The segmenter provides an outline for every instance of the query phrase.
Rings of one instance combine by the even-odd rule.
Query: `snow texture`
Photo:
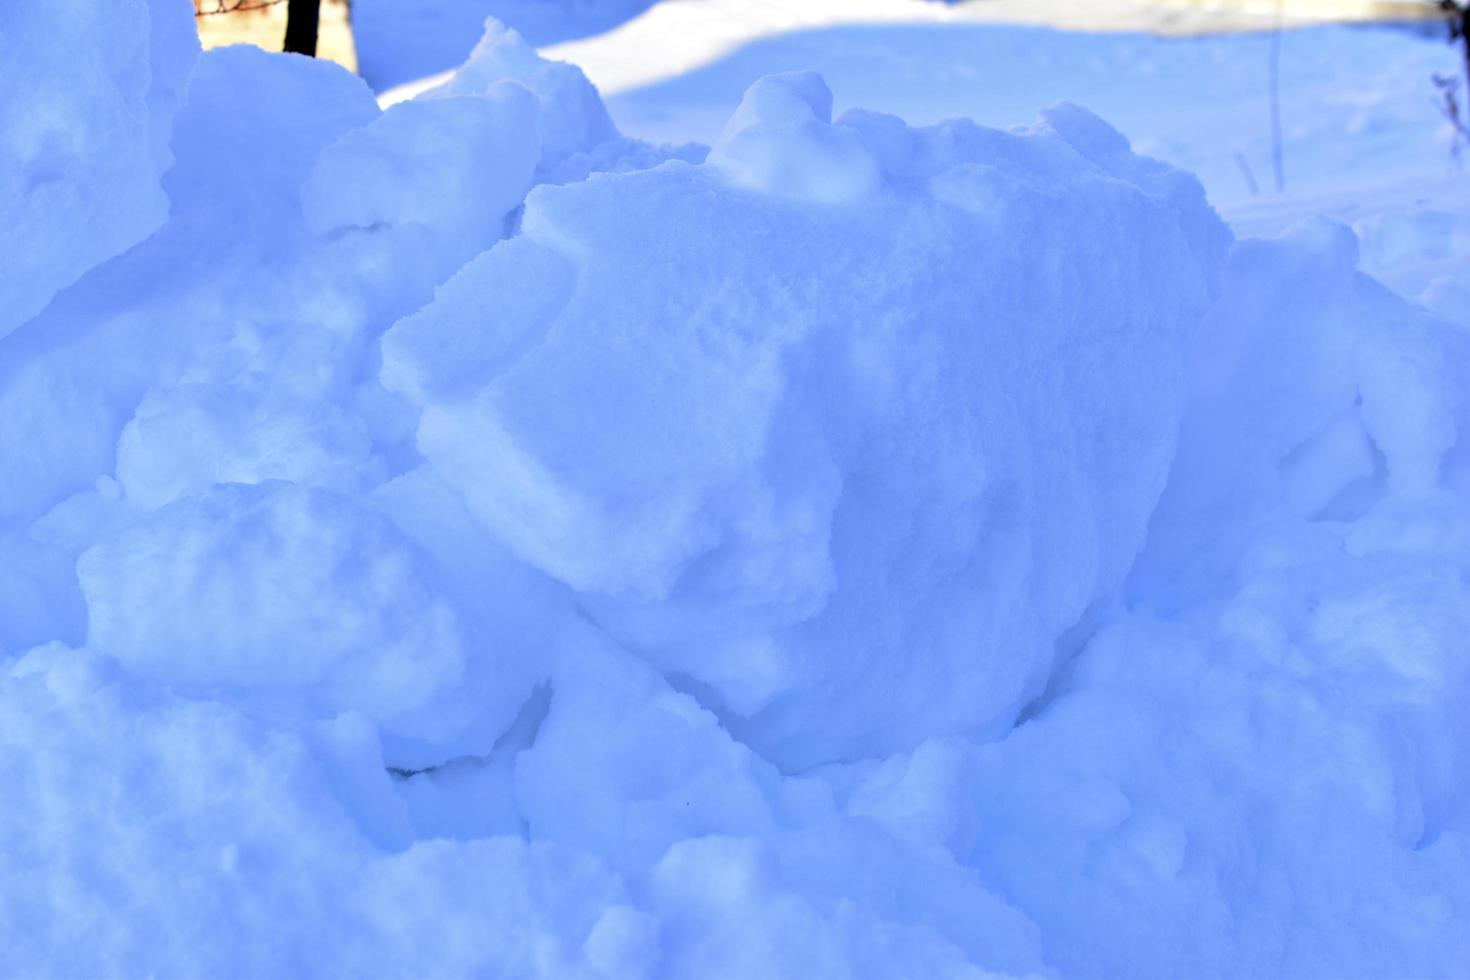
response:
[[[376,91],[457,68],[470,55],[488,17],[511,28],[535,46],[602,33],[650,7],[655,0],[354,0],[352,11],[354,35],[363,77]]]
[[[381,112],[366,85],[332,65],[242,48],[196,53],[175,2],[113,4],[113,13],[24,0],[3,10],[0,194],[12,262],[0,290],[0,584],[0,976],[462,976],[576,978],[1131,976],[1460,976],[1470,962],[1470,400],[1470,345],[1454,280],[1416,306],[1360,271],[1361,252],[1389,241],[1318,220],[1271,239],[1234,237],[1192,176],[1141,156],[1097,115],[1065,102],[1009,132],[958,119],[921,127],[872,110],[841,113],[819,74],[784,73],[755,80],[709,152],[624,138],[579,70],[546,62],[494,22],[466,67],[441,89]],[[1410,221],[1402,248],[1434,247]]]
[[[168,166],[170,125],[198,46],[186,0],[130,0],[104,4],[94,0],[44,4],[25,0],[0,10],[0,173],[0,295],[0,338],[40,311],[54,294],[91,268],[144,239],[162,223],[169,207],[158,180]]]

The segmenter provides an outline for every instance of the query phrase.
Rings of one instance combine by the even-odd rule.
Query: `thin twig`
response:
[[[1269,60],[1269,91],[1273,170],[1276,193],[1283,193],[1285,189],[1284,156],[1280,104],[1280,64],[1284,16],[1284,0],[1276,0],[1276,21],[1272,37]]]
[[[261,10],[283,3],[287,0],[237,0],[231,5],[227,5],[225,0],[215,0],[215,8],[208,10],[199,9],[196,4],[196,17],[214,16],[218,15]]]
[[[1441,96],[1440,109],[1454,132],[1451,151],[1456,163],[1460,161],[1462,149],[1461,142],[1470,147],[1470,120],[1463,115],[1458,92],[1460,79],[1452,75],[1445,76],[1435,73],[1432,79]],[[1467,95],[1470,95],[1470,4],[1463,0],[1439,0],[1438,8],[1446,18],[1450,43],[1461,45],[1464,55],[1464,79]]]

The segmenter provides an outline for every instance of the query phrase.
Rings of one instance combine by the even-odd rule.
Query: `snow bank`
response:
[[[759,80],[708,155],[624,140],[576,69],[544,62],[493,26],[474,61],[440,93],[381,113],[363,85],[333,66],[249,50],[163,54],[154,78],[190,78],[169,137],[168,220],[83,275],[54,266],[56,297],[0,341],[0,967],[4,975],[476,975],[549,978],[1083,975],[1456,975],[1470,958],[1467,599],[1470,547],[1465,335],[1362,275],[1354,232],[1321,222],[1278,239],[1232,241],[1191,177],[1134,155],[1125,139],[1088,111],[1060,104],[1027,131],[1001,132],[959,120],[921,129],[872,111],[831,117],[831,92],[810,73]],[[158,175],[145,166],[141,194],[104,200],[98,229],[130,228]],[[104,108],[117,88],[64,89]]]

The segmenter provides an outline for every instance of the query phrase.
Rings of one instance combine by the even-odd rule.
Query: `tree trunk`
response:
[[[315,57],[317,48],[320,0],[288,0],[288,17],[284,43],[284,51]]]
[[[1466,75],[1467,87],[1470,87],[1470,4],[1460,8],[1459,14],[1460,22],[1458,26],[1461,44],[1464,51],[1466,66]],[[1466,96],[1470,96],[1469,91]]]

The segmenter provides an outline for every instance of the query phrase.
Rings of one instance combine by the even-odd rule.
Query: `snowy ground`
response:
[[[494,16],[538,46],[557,45],[549,54],[579,64],[604,91],[690,71],[761,39],[807,29],[862,26],[1016,24],[1089,32],[1143,32],[1168,35],[1200,35],[1335,23],[1411,20],[1425,17],[1428,5],[1417,0],[1274,0],[1203,3],[1191,0],[972,0],[947,3],[937,0],[688,0],[602,0],[360,0],[353,16],[368,52],[363,74],[376,91],[420,84],[423,77],[453,70],[469,52],[485,17]]]
[[[604,33],[652,6],[654,0],[355,0],[353,7],[354,32],[359,50],[361,73],[376,90],[383,90],[453,70],[465,59],[481,35],[485,19],[492,16],[518,30],[530,43],[541,46]]]
[[[1281,53],[1288,192],[1270,189],[1261,36],[1170,41],[980,26],[818,27],[736,48],[691,74],[603,91],[496,24],[447,84],[383,111],[370,87],[333,65],[241,48],[198,53],[187,0],[22,1],[0,8],[0,573],[0,976],[431,976],[665,978],[1099,976],[1462,977],[1470,960],[1470,291],[1464,272],[1468,208],[1426,75],[1454,67],[1447,47],[1400,31],[1325,29],[1290,34]],[[536,40],[555,41],[629,18],[628,5],[587,3]]]

